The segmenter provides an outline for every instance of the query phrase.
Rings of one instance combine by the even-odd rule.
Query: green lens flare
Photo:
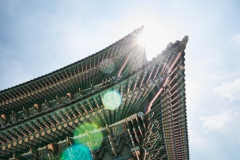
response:
[[[106,109],[113,110],[114,110],[120,106],[122,101],[121,96],[117,91],[107,91],[104,95],[102,99],[102,101]]]
[[[74,130],[74,136],[81,136],[78,138],[74,139],[74,143],[77,144],[84,144],[88,145],[91,150],[95,150],[100,148],[102,143],[103,137],[102,133],[100,131],[96,132],[94,132],[94,129],[98,129],[99,128],[97,124],[93,123],[84,123],[82,124]],[[93,132],[89,132],[92,131],[89,129],[93,129]],[[84,134],[82,137],[81,134]]]
[[[90,151],[88,147],[83,145],[77,144],[75,145],[73,145],[67,148],[61,155],[61,156],[60,160],[92,160],[91,152]]]

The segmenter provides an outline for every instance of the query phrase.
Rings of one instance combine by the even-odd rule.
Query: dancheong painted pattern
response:
[[[182,160],[189,159],[188,137],[185,94],[184,52],[189,37],[184,37],[182,41],[178,41],[169,44],[165,50],[150,61],[147,61],[144,47],[137,40],[142,33],[143,27],[134,31],[125,37],[106,48],[86,58],[43,76],[5,90],[0,91],[0,159],[17,159],[32,160],[39,159],[44,160],[50,159],[73,160],[77,159],[86,160],[93,159],[114,160],[148,160],[173,159]]]

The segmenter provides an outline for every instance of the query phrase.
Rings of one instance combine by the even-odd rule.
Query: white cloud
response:
[[[192,130],[188,130],[189,138],[189,142],[190,146],[197,146],[201,148],[206,148],[206,145],[209,149],[211,146],[204,136],[200,134],[198,134],[200,133]]]
[[[226,83],[225,82],[220,85],[221,86],[216,87],[213,89],[214,93],[215,93],[221,96],[222,97],[229,98],[230,101],[235,100],[240,100],[240,78],[235,79],[234,81]]]
[[[234,41],[240,45],[240,34],[237,35],[232,38],[233,42]]]
[[[216,115],[204,116],[202,116],[198,119],[203,122],[202,127],[208,129],[206,130],[210,130],[214,131],[215,130],[220,131],[226,128],[236,114],[236,113],[231,110],[228,110]]]
[[[223,70],[221,71],[217,74],[213,74],[212,77],[213,78],[216,80],[232,79],[238,77],[240,75],[240,71],[230,72],[228,71],[230,70]]]
[[[190,99],[195,99],[193,98],[197,96],[195,95],[197,95],[200,88],[200,84],[199,83],[195,81],[196,82],[191,82],[190,80],[186,86],[186,91],[187,95],[186,93],[187,99],[192,100]]]

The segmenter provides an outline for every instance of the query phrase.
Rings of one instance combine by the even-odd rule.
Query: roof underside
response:
[[[35,103],[40,104],[44,102],[45,100],[50,101],[56,98],[56,96],[60,97],[64,96],[68,93],[75,93],[80,90],[84,91],[91,86],[97,85],[103,81],[112,77],[117,77],[119,72],[121,71],[121,75],[125,75],[136,67],[138,67],[146,62],[146,57],[144,47],[140,46],[136,41],[137,37],[141,34],[141,29],[138,29],[133,32],[127,36],[106,48],[82,60],[76,62],[72,64],[53,72],[43,76],[19,85],[2,91],[0,91],[0,113],[11,114],[12,110],[17,111],[22,110],[23,107],[28,108],[32,107]],[[137,63],[128,63],[122,71],[121,70],[124,63],[127,59],[133,59],[133,57],[138,57],[136,60]],[[98,76],[93,78],[96,74]]]
[[[0,157],[5,158],[26,159],[43,158],[50,155],[50,158],[59,158],[67,148],[76,144],[78,139],[91,150],[91,156],[95,159],[146,159],[189,159],[188,137],[185,96],[184,51],[188,38],[186,37],[181,41],[177,41],[169,44],[167,48],[153,60],[146,64],[146,57],[144,48],[138,44],[134,40],[142,29],[138,29],[126,37],[94,55],[47,75],[26,83],[1,92],[1,96],[4,97],[8,94],[16,91],[23,87],[27,88],[40,81],[49,81],[48,79],[64,73],[69,70],[64,79],[53,82],[41,91],[39,89],[33,90],[34,94],[29,94],[10,103],[9,99],[4,102],[1,107],[2,114],[0,120],[1,131],[0,132],[0,140],[1,144]],[[115,92],[119,94],[110,97],[108,102],[112,106],[120,98],[120,104],[116,109],[110,110],[104,102],[104,96],[110,92]],[[81,65],[83,61],[86,65],[81,71],[73,70],[74,66]],[[96,139],[92,138],[99,133],[103,136]],[[11,109],[2,109],[7,106]],[[16,111],[11,113],[12,108]],[[25,104],[24,108],[19,106]]]

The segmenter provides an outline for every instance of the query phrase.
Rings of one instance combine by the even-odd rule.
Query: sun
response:
[[[139,45],[140,47],[144,47],[147,59],[149,62],[153,58],[162,53],[162,52],[172,40],[178,39],[182,37],[181,31],[179,27],[173,26],[172,25],[167,19],[160,19],[152,14],[141,13],[140,15],[134,15],[128,19],[123,21],[119,26],[121,26],[121,30],[128,32],[135,28],[139,27],[144,26],[144,27],[141,32],[140,31],[136,37],[136,41]],[[151,13],[151,11],[148,12]]]
[[[144,27],[142,31],[139,35],[137,40],[140,45],[144,46],[146,51],[147,57],[149,60],[153,57],[154,57],[160,52],[161,38],[165,38],[164,37],[159,35],[159,33],[161,30],[161,29],[158,24],[148,22]]]
[[[146,37],[144,33],[144,31],[141,31],[143,32],[139,35],[138,39],[138,43],[141,45],[145,46],[146,44]]]
[[[158,27],[158,25],[149,22],[145,25],[142,31],[139,35],[138,40],[137,40],[140,45],[145,47],[147,59],[150,60],[151,60],[151,58],[156,56],[161,50],[161,46],[160,48],[161,42],[161,38],[163,38],[164,37],[160,37],[159,34],[160,27]]]
[[[139,35],[137,39],[137,42],[141,45],[145,47],[147,59],[150,60],[154,57],[155,57],[163,51],[166,47],[165,43],[166,44],[167,44],[171,41],[170,39],[176,35],[172,36],[171,34],[175,33],[172,30],[171,32],[168,30],[170,29],[165,26],[158,24],[160,23],[149,21],[147,21],[145,25],[144,23],[144,27],[141,33],[139,33]]]

